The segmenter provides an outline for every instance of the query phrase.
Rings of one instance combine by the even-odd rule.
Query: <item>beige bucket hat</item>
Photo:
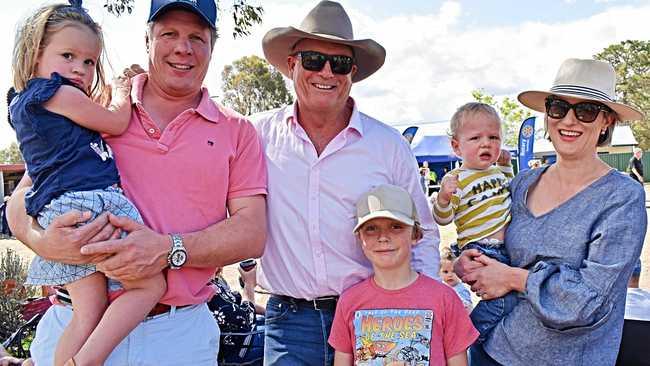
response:
[[[384,64],[386,52],[380,44],[371,39],[355,40],[352,25],[349,17],[344,9],[339,3],[331,1],[320,1],[308,14],[298,28],[288,27],[274,28],[267,32],[263,38],[262,45],[266,60],[283,74],[289,78],[289,72],[287,62],[287,56],[292,53],[294,47],[302,38],[315,39],[350,46],[354,51],[354,57],[357,67],[357,71],[352,78],[353,82],[361,81],[374,73]]]
[[[588,59],[567,59],[561,65],[552,86],[549,91],[541,91],[535,90],[522,92],[518,96],[518,100],[524,105],[536,111],[545,113],[545,99],[550,95],[571,97],[603,103],[616,112],[619,121],[643,120],[643,114],[635,108],[622,103],[616,102],[616,74],[612,66],[608,62]]]

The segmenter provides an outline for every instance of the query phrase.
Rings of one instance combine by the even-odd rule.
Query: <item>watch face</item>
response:
[[[173,265],[178,267],[183,265],[186,261],[187,257],[186,252],[182,250],[177,250],[172,253],[171,260],[170,260]]]

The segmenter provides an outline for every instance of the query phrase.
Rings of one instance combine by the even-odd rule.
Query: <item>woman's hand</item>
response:
[[[517,267],[511,267],[485,255],[481,255],[474,258],[475,262],[481,263],[483,267],[474,270],[462,277],[463,282],[471,283],[471,290],[484,300],[488,300],[504,296],[511,291],[516,291],[523,292],[525,289],[528,271]]]
[[[466,275],[473,272],[475,270],[484,266],[484,264],[475,260],[475,259],[483,255],[481,252],[475,249],[469,249],[462,252],[460,256],[454,263],[454,271],[458,277],[462,279]],[[471,285],[472,284],[468,282],[464,281],[463,282],[467,283]]]

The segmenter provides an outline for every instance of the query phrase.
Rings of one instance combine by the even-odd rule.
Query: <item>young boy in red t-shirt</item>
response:
[[[467,349],[478,336],[461,301],[451,288],[411,269],[411,249],[422,236],[415,206],[408,192],[398,186],[382,185],[366,193],[357,204],[357,224],[353,232],[360,238],[363,252],[373,266],[374,275],[346,290],[338,302],[329,342],[335,350],[335,366],[348,365],[454,365],[467,365]]]

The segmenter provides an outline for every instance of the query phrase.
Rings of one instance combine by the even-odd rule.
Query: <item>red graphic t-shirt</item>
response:
[[[461,301],[452,288],[421,274],[414,283],[400,290],[386,290],[378,286],[371,277],[345,291],[338,303],[329,342],[336,351],[353,354],[355,365],[372,365],[401,364],[426,366],[446,365],[446,359],[466,350],[478,336]]]

